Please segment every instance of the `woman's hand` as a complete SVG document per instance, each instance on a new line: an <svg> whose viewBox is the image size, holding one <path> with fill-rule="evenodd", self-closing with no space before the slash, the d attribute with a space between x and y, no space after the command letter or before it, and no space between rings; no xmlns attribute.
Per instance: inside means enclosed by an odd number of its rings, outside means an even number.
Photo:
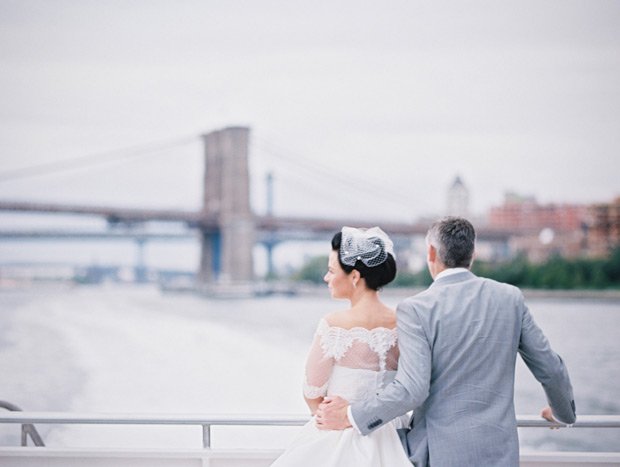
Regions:
<svg viewBox="0 0 620 467"><path fill-rule="evenodd" d="M348 402L342 398L335 396L337 397L326 397L323 402L319 407L317 411L316 424L317 428L324 430L341 430L352 426L349 421L347 414Z"/></svg>

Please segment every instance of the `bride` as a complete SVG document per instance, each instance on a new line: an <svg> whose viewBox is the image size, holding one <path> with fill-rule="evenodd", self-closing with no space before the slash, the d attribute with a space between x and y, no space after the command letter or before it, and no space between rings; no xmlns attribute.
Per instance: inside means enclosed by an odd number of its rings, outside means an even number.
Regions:
<svg viewBox="0 0 620 467"><path fill-rule="evenodd" d="M307 361L303 390L305 399L313 416L294 441L275 462L271 467L331 467L411 467L396 430L405 426L408 420L406 415L392 421L364 437L354 428L337 431L319 430L316 426L316 410L326 396L339 396L351 403L363 399L380 390L392 381L396 375L398 356L396 321L395 312L380 301L377 291L394 279L396 272L392 240L378 227L363 229L345 227L332 238L332 248L325 277L333 298L350 300L351 309L330 313L320 320Z"/></svg>

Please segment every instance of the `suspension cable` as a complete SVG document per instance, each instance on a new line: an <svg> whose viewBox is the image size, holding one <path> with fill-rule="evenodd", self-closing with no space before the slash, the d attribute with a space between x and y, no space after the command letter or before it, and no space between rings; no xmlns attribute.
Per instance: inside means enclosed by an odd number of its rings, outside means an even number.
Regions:
<svg viewBox="0 0 620 467"><path fill-rule="evenodd" d="M371 181L358 174L343 174L329 167L303 157L292 157L287 154L293 154L295 151L289 151L283 147L259 137L255 138L260 145L261 151L280 160L288 163L292 166L296 166L305 170L311 171L321 177L333 180L341 186L344 185L360 192L366 195L371 195L384 201L388 201L392 204L399 204L411 209L411 195L397 189L390 185L380 185L375 181ZM313 183L312 188L317 186Z"/></svg>
<svg viewBox="0 0 620 467"><path fill-rule="evenodd" d="M149 143L93 154L45 163L17 169L0 172L0 182L3 182L59 173L64 171L90 168L94 166L123 162L140 157L152 157L158 153L166 150L181 147L198 141L197 136L192 136L173 139L155 143Z"/></svg>

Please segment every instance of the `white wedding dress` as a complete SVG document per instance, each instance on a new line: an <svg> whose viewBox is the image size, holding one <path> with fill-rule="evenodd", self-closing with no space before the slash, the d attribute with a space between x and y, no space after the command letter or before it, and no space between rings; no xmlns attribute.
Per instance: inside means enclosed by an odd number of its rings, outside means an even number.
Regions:
<svg viewBox="0 0 620 467"><path fill-rule="evenodd" d="M367 329L358 327L349 330L331 326L322 318L318 326L306 365L306 378L304 382L304 395L310 399L332 395L339 396L351 403L362 400L379 391L395 378L398 358L397 330L384 328ZM409 417L405 415L390 422L366 436L362 436L354 427L339 431L317 430L314 417L304 426L296 439L275 462L271 467L411 467L396 430L407 425Z"/></svg>

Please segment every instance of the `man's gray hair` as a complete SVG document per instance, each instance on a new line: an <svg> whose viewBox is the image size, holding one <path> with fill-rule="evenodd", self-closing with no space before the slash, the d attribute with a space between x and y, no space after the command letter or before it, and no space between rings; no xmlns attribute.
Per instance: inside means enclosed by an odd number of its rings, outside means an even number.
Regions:
<svg viewBox="0 0 620 467"><path fill-rule="evenodd" d="M463 218L457 217L445 217L432 224L427 233L426 239L426 243L434 247L441 263L449 268L462 267L469 268L471 265L475 248L476 233L474 228L470 222Z"/></svg>

